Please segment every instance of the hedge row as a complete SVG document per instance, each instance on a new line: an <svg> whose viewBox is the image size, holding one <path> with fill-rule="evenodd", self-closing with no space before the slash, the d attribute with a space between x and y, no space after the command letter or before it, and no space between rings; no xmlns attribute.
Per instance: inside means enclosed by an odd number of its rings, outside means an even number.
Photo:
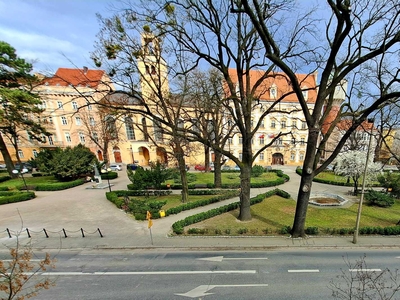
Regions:
<svg viewBox="0 0 400 300"><path fill-rule="evenodd" d="M224 190L223 194L218 195L218 196L207 199L192 202L184 203L178 206L166 210L166 216L173 214L177 214L181 212L199 207L208 205L214 203L215 203L228 199L235 197L239 195L239 191L237 190L225 191Z"/></svg>
<svg viewBox="0 0 400 300"><path fill-rule="evenodd" d="M5 191L0 191L0 205L10 203L12 203L24 201L32 199L36 197L34 192Z"/></svg>
<svg viewBox="0 0 400 300"><path fill-rule="evenodd" d="M86 181L83 179L78 179L76 180L67 182L47 183L49 184L43 183L37 184L31 185L31 184L27 186L29 190L44 191L55 191L67 189L77 186L81 185ZM19 190L25 190L25 185L19 185L15 187Z"/></svg>
<svg viewBox="0 0 400 300"><path fill-rule="evenodd" d="M175 222L172 226L173 232L176 234L184 234L184 227L210 218L219 215L236 209L240 206L240 202L235 202L227 205L194 215L185 218L185 219ZM285 198L290 198L290 194L284 191L277 189L275 189L256 196L250 199L250 205L256 204L262 202L265 198L270 197L274 195L278 195Z"/></svg>
<svg viewBox="0 0 400 300"><path fill-rule="evenodd" d="M268 181L257 183L251 183L251 188L259 188L270 187L280 185L290 180L290 177L286 174L282 173L284 172L280 170L271 170L268 172L274 172L276 173L278 177L276 180L272 181ZM204 188L212 189L215 188L215 185L211 183L207 184L190 184L189 182L188 187L189 189ZM235 189L240 188L240 182L236 183L222 184L221 187L223 189ZM166 184L164 184L160 187L163 189L182 189L182 185L180 184L170 184L168 188ZM128 189L133 189L133 184L128 184ZM226 171L229 172L241 172L239 171Z"/></svg>
<svg viewBox="0 0 400 300"><path fill-rule="evenodd" d="M400 226L390 226L388 227L362 227L358 230L360 235L369 235L373 234L382 235L400 235ZM290 226L285 226L275 232L271 231L270 227L261 230L255 229L250 230L246 228L240 228L236 230L236 234L245 235L249 233L254 235L260 232L266 235L269 234L290 234ZM217 229L212 230L205 228L190 228L187 232L188 234L203 235L207 235L211 234L216 235L226 235L235 234L232 230L228 228L223 230ZM339 229L326 229L326 234L352 235L354 232L354 228L341 228ZM319 227L307 227L304 232L308 235L319 235Z"/></svg>
<svg viewBox="0 0 400 300"><path fill-rule="evenodd" d="M314 177L313 180L315 182L327 184L341 186L349 186L353 187L355 183L351 182L347 183L348 182L342 182L331 180L320 178ZM297 169L296 167L296 173L301 176L302 174L302 170L299 166ZM369 183L369 186L373 186L377 187L381 185L378 183Z"/></svg>
<svg viewBox="0 0 400 300"><path fill-rule="evenodd" d="M9 180L12 178L8 175L6 176L1 176L0 178L0 182L4 182Z"/></svg>
<svg viewBox="0 0 400 300"><path fill-rule="evenodd" d="M111 202L115 204L118 208L122 208L122 205L124 205L124 199L120 197L131 196L145 196L148 191L138 190L117 190L110 192L106 192L106 198ZM156 191L160 193L159 195L168 195L172 193L171 191Z"/></svg>
<svg viewBox="0 0 400 300"><path fill-rule="evenodd" d="M118 177L118 173L116 172L111 171L107 173L101 173L101 179L104 180L110 179L114 179Z"/></svg>

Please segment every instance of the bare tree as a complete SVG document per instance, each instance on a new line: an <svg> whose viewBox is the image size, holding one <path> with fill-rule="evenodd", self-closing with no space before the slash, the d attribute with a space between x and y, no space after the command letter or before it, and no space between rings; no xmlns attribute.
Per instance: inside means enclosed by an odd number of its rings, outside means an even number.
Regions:
<svg viewBox="0 0 400 300"><path fill-rule="evenodd" d="M388 269L381 271L373 271L369 270L366 260L366 256L364 255L353 264L348 258L344 258L346 266L346 270L341 270L341 274L330 281L329 288L331 289L334 299L352 299L356 300L377 299L386 300L393 299L400 289L400 281L398 270L392 271Z"/></svg>
<svg viewBox="0 0 400 300"><path fill-rule="evenodd" d="M386 104L389 100L398 98L400 93L398 89L399 75L398 61L400 34L399 30L400 6L398 1L357 1L341 0L335 1L327 0L325 5L320 4L323 11L317 19L315 12L300 19L296 18L290 22L279 23L276 17L283 16L282 8L284 1L269 1L245 0L238 4L232 1L232 10L239 13L245 12L256 29L265 49L262 55L266 57L288 76L304 113L308 127L307 149L297 201L296 212L292 230L292 237L303 236L307 209L313 178L332 162L340 151L351 134L369 115ZM322 165L318 166L319 160L323 152L325 143L336 124L332 121L330 128L321 136L321 130L335 104L335 90L341 87L344 80L349 77L353 79L349 82L351 94L347 94L347 100L337 112L337 118L348 113L354 116L352 124L338 143L335 149ZM316 102L313 111L308 110L301 90L301 86L294 72L300 64L307 65L312 71L321 69L321 75ZM365 101L364 109L360 109L359 100ZM292 6L299 13L302 6ZM385 61L391 61L389 68ZM300 44L298 37L302 37Z"/></svg>

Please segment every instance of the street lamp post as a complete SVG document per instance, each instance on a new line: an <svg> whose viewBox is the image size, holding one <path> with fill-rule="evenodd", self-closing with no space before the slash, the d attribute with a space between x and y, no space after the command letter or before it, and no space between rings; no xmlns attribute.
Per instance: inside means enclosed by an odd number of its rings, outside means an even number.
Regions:
<svg viewBox="0 0 400 300"><path fill-rule="evenodd" d="M112 192L110 183L109 178L109 172L112 170L109 168L105 169L103 169L102 168L101 173L106 174L107 174L107 179L109 190L111 193L111 190Z"/></svg>
<svg viewBox="0 0 400 300"><path fill-rule="evenodd" d="M134 164L134 158L132 145L130 145L130 148L129 148L131 156L131 163Z"/></svg>
<svg viewBox="0 0 400 300"><path fill-rule="evenodd" d="M28 172L28 169L24 168L21 170L13 170L12 173L15 174L21 175L21 177L23 181L26 191L29 192L28 187L27 185L24 177L23 174Z"/></svg>
<svg viewBox="0 0 400 300"><path fill-rule="evenodd" d="M371 125L371 129L370 138L368 145L367 152L366 161L363 174L362 186L360 199L358 209L357 217L356 222L356 226L353 237L353 241L352 242L357 245L359 229L361 215L363 199L364 199L364 195L366 180L366 176L368 165L370 153L371 144L373 135L373 129L374 119L368 119L368 123L372 124Z"/></svg>

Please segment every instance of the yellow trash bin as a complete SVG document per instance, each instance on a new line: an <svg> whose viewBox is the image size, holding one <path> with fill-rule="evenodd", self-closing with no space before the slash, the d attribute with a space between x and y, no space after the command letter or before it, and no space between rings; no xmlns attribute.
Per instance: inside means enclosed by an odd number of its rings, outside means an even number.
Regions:
<svg viewBox="0 0 400 300"><path fill-rule="evenodd" d="M165 211L164 210L160 210L159 213L160 217L165 217Z"/></svg>

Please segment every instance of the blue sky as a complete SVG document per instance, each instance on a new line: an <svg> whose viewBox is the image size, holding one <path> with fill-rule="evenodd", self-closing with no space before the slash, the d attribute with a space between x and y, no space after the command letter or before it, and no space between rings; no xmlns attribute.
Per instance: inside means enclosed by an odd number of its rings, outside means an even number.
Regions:
<svg viewBox="0 0 400 300"><path fill-rule="evenodd" d="M90 57L90 53L94 48L94 44L99 28L96 13L107 16L111 9L109 0L0 0L0 39L8 43L16 49L19 56L33 63L35 71L44 73L55 72L57 68L62 67L72 68L85 66L93 67Z"/></svg>

